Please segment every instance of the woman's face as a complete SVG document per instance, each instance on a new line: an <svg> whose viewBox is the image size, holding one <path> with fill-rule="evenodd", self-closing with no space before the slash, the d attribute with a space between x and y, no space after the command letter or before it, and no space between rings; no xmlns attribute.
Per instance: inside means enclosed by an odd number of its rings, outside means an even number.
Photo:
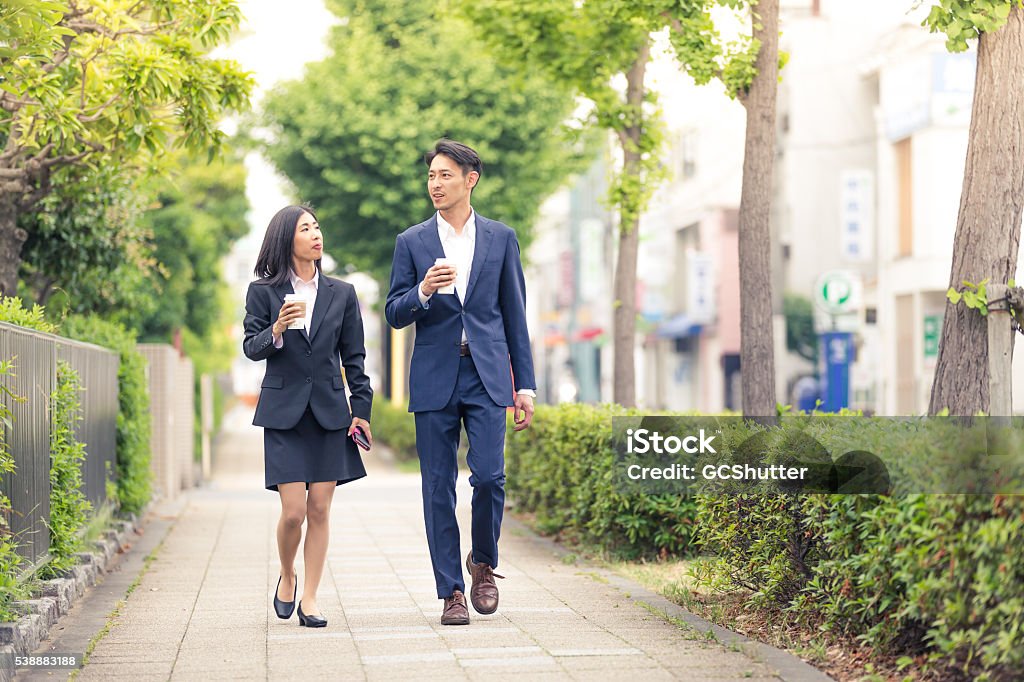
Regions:
<svg viewBox="0 0 1024 682"><path fill-rule="evenodd" d="M295 259L306 261L314 261L320 259L322 255L323 241L319 225L310 213L304 211L298 219L293 244L293 255Z"/></svg>

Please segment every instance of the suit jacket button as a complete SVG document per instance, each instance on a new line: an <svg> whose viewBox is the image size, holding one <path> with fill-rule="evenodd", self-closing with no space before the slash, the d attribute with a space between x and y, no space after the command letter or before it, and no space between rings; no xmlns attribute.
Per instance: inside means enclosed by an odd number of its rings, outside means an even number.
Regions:
<svg viewBox="0 0 1024 682"><path fill-rule="evenodd" d="M311 351L307 350L305 353L305 354L307 357L311 356Z"/></svg>

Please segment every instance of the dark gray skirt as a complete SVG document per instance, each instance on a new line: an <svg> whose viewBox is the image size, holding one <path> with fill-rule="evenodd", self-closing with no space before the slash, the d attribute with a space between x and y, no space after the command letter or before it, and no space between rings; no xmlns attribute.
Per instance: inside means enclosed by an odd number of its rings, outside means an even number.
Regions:
<svg viewBox="0 0 1024 682"><path fill-rule="evenodd" d="M334 431L323 429L308 406L295 428L283 430L264 428L265 488L276 491L279 483L305 482L307 491L311 482L335 481L337 486L366 476L366 472L357 447L353 440L347 436L347 428Z"/></svg>

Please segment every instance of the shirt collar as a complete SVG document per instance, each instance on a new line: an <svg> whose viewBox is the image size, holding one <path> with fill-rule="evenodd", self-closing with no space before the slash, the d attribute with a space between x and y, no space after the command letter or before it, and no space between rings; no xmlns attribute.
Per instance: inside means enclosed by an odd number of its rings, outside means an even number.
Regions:
<svg viewBox="0 0 1024 682"><path fill-rule="evenodd" d="M293 290L297 288L298 284L308 285L312 284L314 288L318 290L319 278L319 274L317 271L313 276L311 281L307 282L302 280L293 269L290 268L289 272L291 285L292 283Z"/></svg>
<svg viewBox="0 0 1024 682"><path fill-rule="evenodd" d="M447 222L441 215L440 212L437 212L437 221L439 237L443 244L450 237L456 237L455 228ZM470 242L475 242L475 229L476 225L475 212L471 207L471 213L463 229L462 237L468 238Z"/></svg>

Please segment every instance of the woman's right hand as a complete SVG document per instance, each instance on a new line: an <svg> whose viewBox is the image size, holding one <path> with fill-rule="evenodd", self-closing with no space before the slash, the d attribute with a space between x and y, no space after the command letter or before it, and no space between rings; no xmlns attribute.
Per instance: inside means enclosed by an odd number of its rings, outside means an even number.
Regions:
<svg viewBox="0 0 1024 682"><path fill-rule="evenodd" d="M296 321L304 317L303 304L296 302L290 301L283 304L280 310L278 318L272 326L272 333L276 336L283 335L284 331L288 329L292 322Z"/></svg>

